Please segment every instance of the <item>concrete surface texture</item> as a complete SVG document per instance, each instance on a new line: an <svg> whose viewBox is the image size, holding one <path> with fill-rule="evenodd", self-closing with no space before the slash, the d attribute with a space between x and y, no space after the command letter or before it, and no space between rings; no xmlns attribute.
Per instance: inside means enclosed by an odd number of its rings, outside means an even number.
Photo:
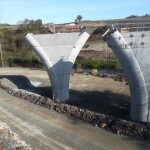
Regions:
<svg viewBox="0 0 150 150"><path fill-rule="evenodd" d="M54 100L58 102L63 102L69 99L69 84L70 74L72 70L72 67L78 54L89 37L90 35L86 32L81 33L77 32L73 33L65 33L45 34L34 35L32 34L27 34L25 37L28 42L31 46L32 48L41 60L41 61L44 65L49 75L51 82L52 89L53 99Z"/></svg>

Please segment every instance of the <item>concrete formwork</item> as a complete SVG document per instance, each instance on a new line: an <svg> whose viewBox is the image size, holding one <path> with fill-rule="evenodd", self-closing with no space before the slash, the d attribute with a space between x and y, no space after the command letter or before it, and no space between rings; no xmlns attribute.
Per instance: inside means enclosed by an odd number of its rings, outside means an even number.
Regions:
<svg viewBox="0 0 150 150"><path fill-rule="evenodd" d="M149 56L150 52L150 43L149 41L150 37L150 33L149 31L141 32L131 32L121 33L121 34L115 29L109 29L103 36L104 40L106 41L108 45L114 52L115 53L122 64L128 78L130 89L132 101L131 102L131 118L135 121L150 122L150 117L149 113L150 105L150 62Z"/></svg>
<svg viewBox="0 0 150 150"><path fill-rule="evenodd" d="M35 52L41 60L41 61L44 65L48 73L51 83L52 87L53 99L58 102L62 102L68 100L69 98L69 84L70 74L72 70L72 67L78 54L89 37L89 34L86 32L81 33L75 32L77 33L65 33L45 34L34 35L32 34L27 34L25 37L26 39L32 47Z"/></svg>

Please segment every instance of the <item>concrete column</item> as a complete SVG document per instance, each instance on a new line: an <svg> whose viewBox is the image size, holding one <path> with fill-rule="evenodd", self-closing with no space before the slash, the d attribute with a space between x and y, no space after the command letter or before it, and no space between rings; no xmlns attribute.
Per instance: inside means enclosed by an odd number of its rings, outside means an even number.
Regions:
<svg viewBox="0 0 150 150"><path fill-rule="evenodd" d="M103 36L103 38L111 49L112 49L114 53L115 53L122 64L126 74L128 78L130 88L131 96L131 109L130 113L132 120L136 121L147 122L150 120L149 112L148 95L148 90L145 82L145 78L143 74L143 70L141 70L141 65L140 67L139 62L136 58L135 55L130 47L121 34L115 29L109 29Z"/></svg>
<svg viewBox="0 0 150 150"><path fill-rule="evenodd" d="M65 33L45 34L41 34L37 35L29 34L26 35L25 38L31 46L32 48L38 56L45 67L48 73L51 83L53 96L53 100L58 101L56 102L61 102L65 101L69 99L69 84L70 74L72 70L72 67L78 54L89 37L89 34L85 32L81 33Z"/></svg>

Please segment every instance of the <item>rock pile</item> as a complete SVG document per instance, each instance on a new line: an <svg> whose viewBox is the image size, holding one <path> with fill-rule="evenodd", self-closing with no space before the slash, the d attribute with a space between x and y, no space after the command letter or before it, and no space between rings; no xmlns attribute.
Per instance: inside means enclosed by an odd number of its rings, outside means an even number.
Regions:
<svg viewBox="0 0 150 150"><path fill-rule="evenodd" d="M6 78L2 78L4 79L0 79L0 84L4 86L9 87L15 89L19 88L12 82Z"/></svg>

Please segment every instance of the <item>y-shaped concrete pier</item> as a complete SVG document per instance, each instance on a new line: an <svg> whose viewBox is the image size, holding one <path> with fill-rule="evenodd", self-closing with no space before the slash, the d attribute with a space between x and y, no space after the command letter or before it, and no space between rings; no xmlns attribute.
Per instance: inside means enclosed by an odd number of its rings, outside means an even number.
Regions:
<svg viewBox="0 0 150 150"><path fill-rule="evenodd" d="M150 70L150 58L149 60L150 52L150 31L132 32L119 33L119 31L115 29L109 29L103 36L104 40L106 41L108 45L113 51L115 53L122 64L128 78L131 94L131 116L132 120L137 121L146 122L150 122Z"/></svg>
<svg viewBox="0 0 150 150"><path fill-rule="evenodd" d="M72 70L72 67L78 54L89 37L90 36L87 32L79 33L75 32L77 33L65 33L45 34L34 35L32 34L27 34L25 37L26 39L32 47L35 52L41 60L41 61L44 65L48 73L51 83L52 87L53 99L54 100L58 102L62 102L68 100L69 98L69 84L70 74Z"/></svg>

